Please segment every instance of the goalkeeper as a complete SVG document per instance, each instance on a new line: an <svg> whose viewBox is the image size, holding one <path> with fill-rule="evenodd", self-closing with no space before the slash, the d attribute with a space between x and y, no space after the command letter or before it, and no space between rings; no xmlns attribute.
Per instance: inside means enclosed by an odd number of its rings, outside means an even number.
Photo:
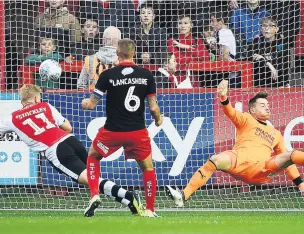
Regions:
<svg viewBox="0 0 304 234"><path fill-rule="evenodd" d="M180 207L187 201L192 194L206 183L216 170L227 172L237 179L241 180L249 184L262 184L271 182L270 176L285 169L288 175L298 187L303 194L304 190L304 184L296 167L294 164L300 165L304 165L304 152L296 150L287 153L283 137L280 132L271 126L267 125L266 121L270 119L270 111L269 104L267 99L268 93L259 93L249 100L249 113L241 113L233 108L227 96L228 86L228 81L224 80L219 84L217 92L225 114L233 123L237 128L236 142L232 150L223 152L213 156L193 175L185 189L183 191L175 190L169 186L166 186L167 194L174 200L176 205ZM275 156L270 156L274 150Z"/></svg>

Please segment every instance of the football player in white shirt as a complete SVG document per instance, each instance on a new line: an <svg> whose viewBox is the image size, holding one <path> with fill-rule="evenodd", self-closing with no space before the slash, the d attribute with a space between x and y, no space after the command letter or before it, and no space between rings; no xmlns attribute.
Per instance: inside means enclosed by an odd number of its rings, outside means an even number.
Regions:
<svg viewBox="0 0 304 234"><path fill-rule="evenodd" d="M81 142L72 134L72 127L69 121L60 114L57 109L48 103L41 101L41 90L38 86L27 84L20 89L20 95L23 108L12 113L9 117L4 120L0 121L0 135L10 132L15 132L19 137L28 147L46 157L51 164L57 171L66 175L74 181L84 185L88 185L86 165L88 154ZM141 214L138 198L135 194L120 187L111 181L99 178L99 192L114 198L119 202L128 206L133 214ZM88 217L93 216L96 208L93 208L83 214Z"/></svg>

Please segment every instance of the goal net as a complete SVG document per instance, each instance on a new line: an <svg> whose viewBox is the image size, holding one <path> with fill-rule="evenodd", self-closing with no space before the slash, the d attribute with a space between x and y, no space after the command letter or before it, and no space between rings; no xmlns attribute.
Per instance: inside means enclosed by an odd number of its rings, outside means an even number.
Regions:
<svg viewBox="0 0 304 234"><path fill-rule="evenodd" d="M97 62L106 63L102 42L103 32L109 25L120 28L123 37L132 38L136 44L136 63L151 70L156 79L158 103L164 116L164 124L159 128L155 127L147 108L146 113L146 123L151 139L153 159L157 178L157 192L156 205L159 209L175 207L164 191L165 184L183 189L191 177L212 155L232 148L235 137L235 128L222 111L216 95L216 85L223 79L229 79L231 89L229 95L234 107L240 111L248 111L248 100L258 91L268 91L272 111L271 124L283 134L288 151L294 148L303 149L303 96L301 72L302 32L303 3L299 1L260 1L256 0L240 1L143 1L120 0L112 1L48 1L16 1L0 1L0 101L1 105L0 120L21 106L17 90L22 84L35 83L43 87L43 99L56 107L72 124L74 134L88 149L98 130L105 122L105 100L93 111L83 111L80 105L82 99L89 96L99 70L93 64L95 57ZM89 191L55 170L45 158L29 150L15 133L7 133L0 139L0 209L83 209L89 200ZM216 172L206 185L196 192L186 204L187 209L260 209L304 209L304 202L299 190L285 173L273 176L273 182L259 186L246 184L223 172ZM124 188L142 191L142 174L135 161L125 161L122 148L101 163L102 177L112 180ZM43 80L39 75L39 65L45 59L55 59L60 63L63 71L60 80ZM122 205L104 196L102 207L122 209ZM298 166L299 174L303 178L303 168ZM46 41L51 43L46 52ZM144 192L140 194L144 202Z"/></svg>

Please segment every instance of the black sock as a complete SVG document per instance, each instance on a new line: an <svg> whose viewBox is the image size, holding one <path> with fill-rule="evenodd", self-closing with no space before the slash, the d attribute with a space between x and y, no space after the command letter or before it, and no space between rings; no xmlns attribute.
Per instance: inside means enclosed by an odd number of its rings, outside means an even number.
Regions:
<svg viewBox="0 0 304 234"><path fill-rule="evenodd" d="M303 181L301 178L302 177L297 177L297 178L293 180L293 181L296 186L300 185Z"/></svg>

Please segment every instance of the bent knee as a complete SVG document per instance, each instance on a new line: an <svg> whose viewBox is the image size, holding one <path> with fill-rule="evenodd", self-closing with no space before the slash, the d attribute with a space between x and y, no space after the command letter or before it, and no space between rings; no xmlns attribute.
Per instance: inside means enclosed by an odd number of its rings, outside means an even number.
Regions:
<svg viewBox="0 0 304 234"><path fill-rule="evenodd" d="M100 160L102 159L102 155L97 151L95 150L93 146L91 146L88 154L88 157L92 157Z"/></svg>
<svg viewBox="0 0 304 234"><path fill-rule="evenodd" d="M139 166L142 171L149 171L154 170L152 159L152 156L150 155L144 160L137 160L137 162Z"/></svg>
<svg viewBox="0 0 304 234"><path fill-rule="evenodd" d="M209 160L213 162L217 168L221 165L221 159L218 154L216 155L211 156Z"/></svg>
<svg viewBox="0 0 304 234"><path fill-rule="evenodd" d="M218 154L211 156L209 160L213 162L215 165L217 169L217 170L221 170L226 171L230 169L232 165L231 159L229 155L224 153L219 153L221 154Z"/></svg>

